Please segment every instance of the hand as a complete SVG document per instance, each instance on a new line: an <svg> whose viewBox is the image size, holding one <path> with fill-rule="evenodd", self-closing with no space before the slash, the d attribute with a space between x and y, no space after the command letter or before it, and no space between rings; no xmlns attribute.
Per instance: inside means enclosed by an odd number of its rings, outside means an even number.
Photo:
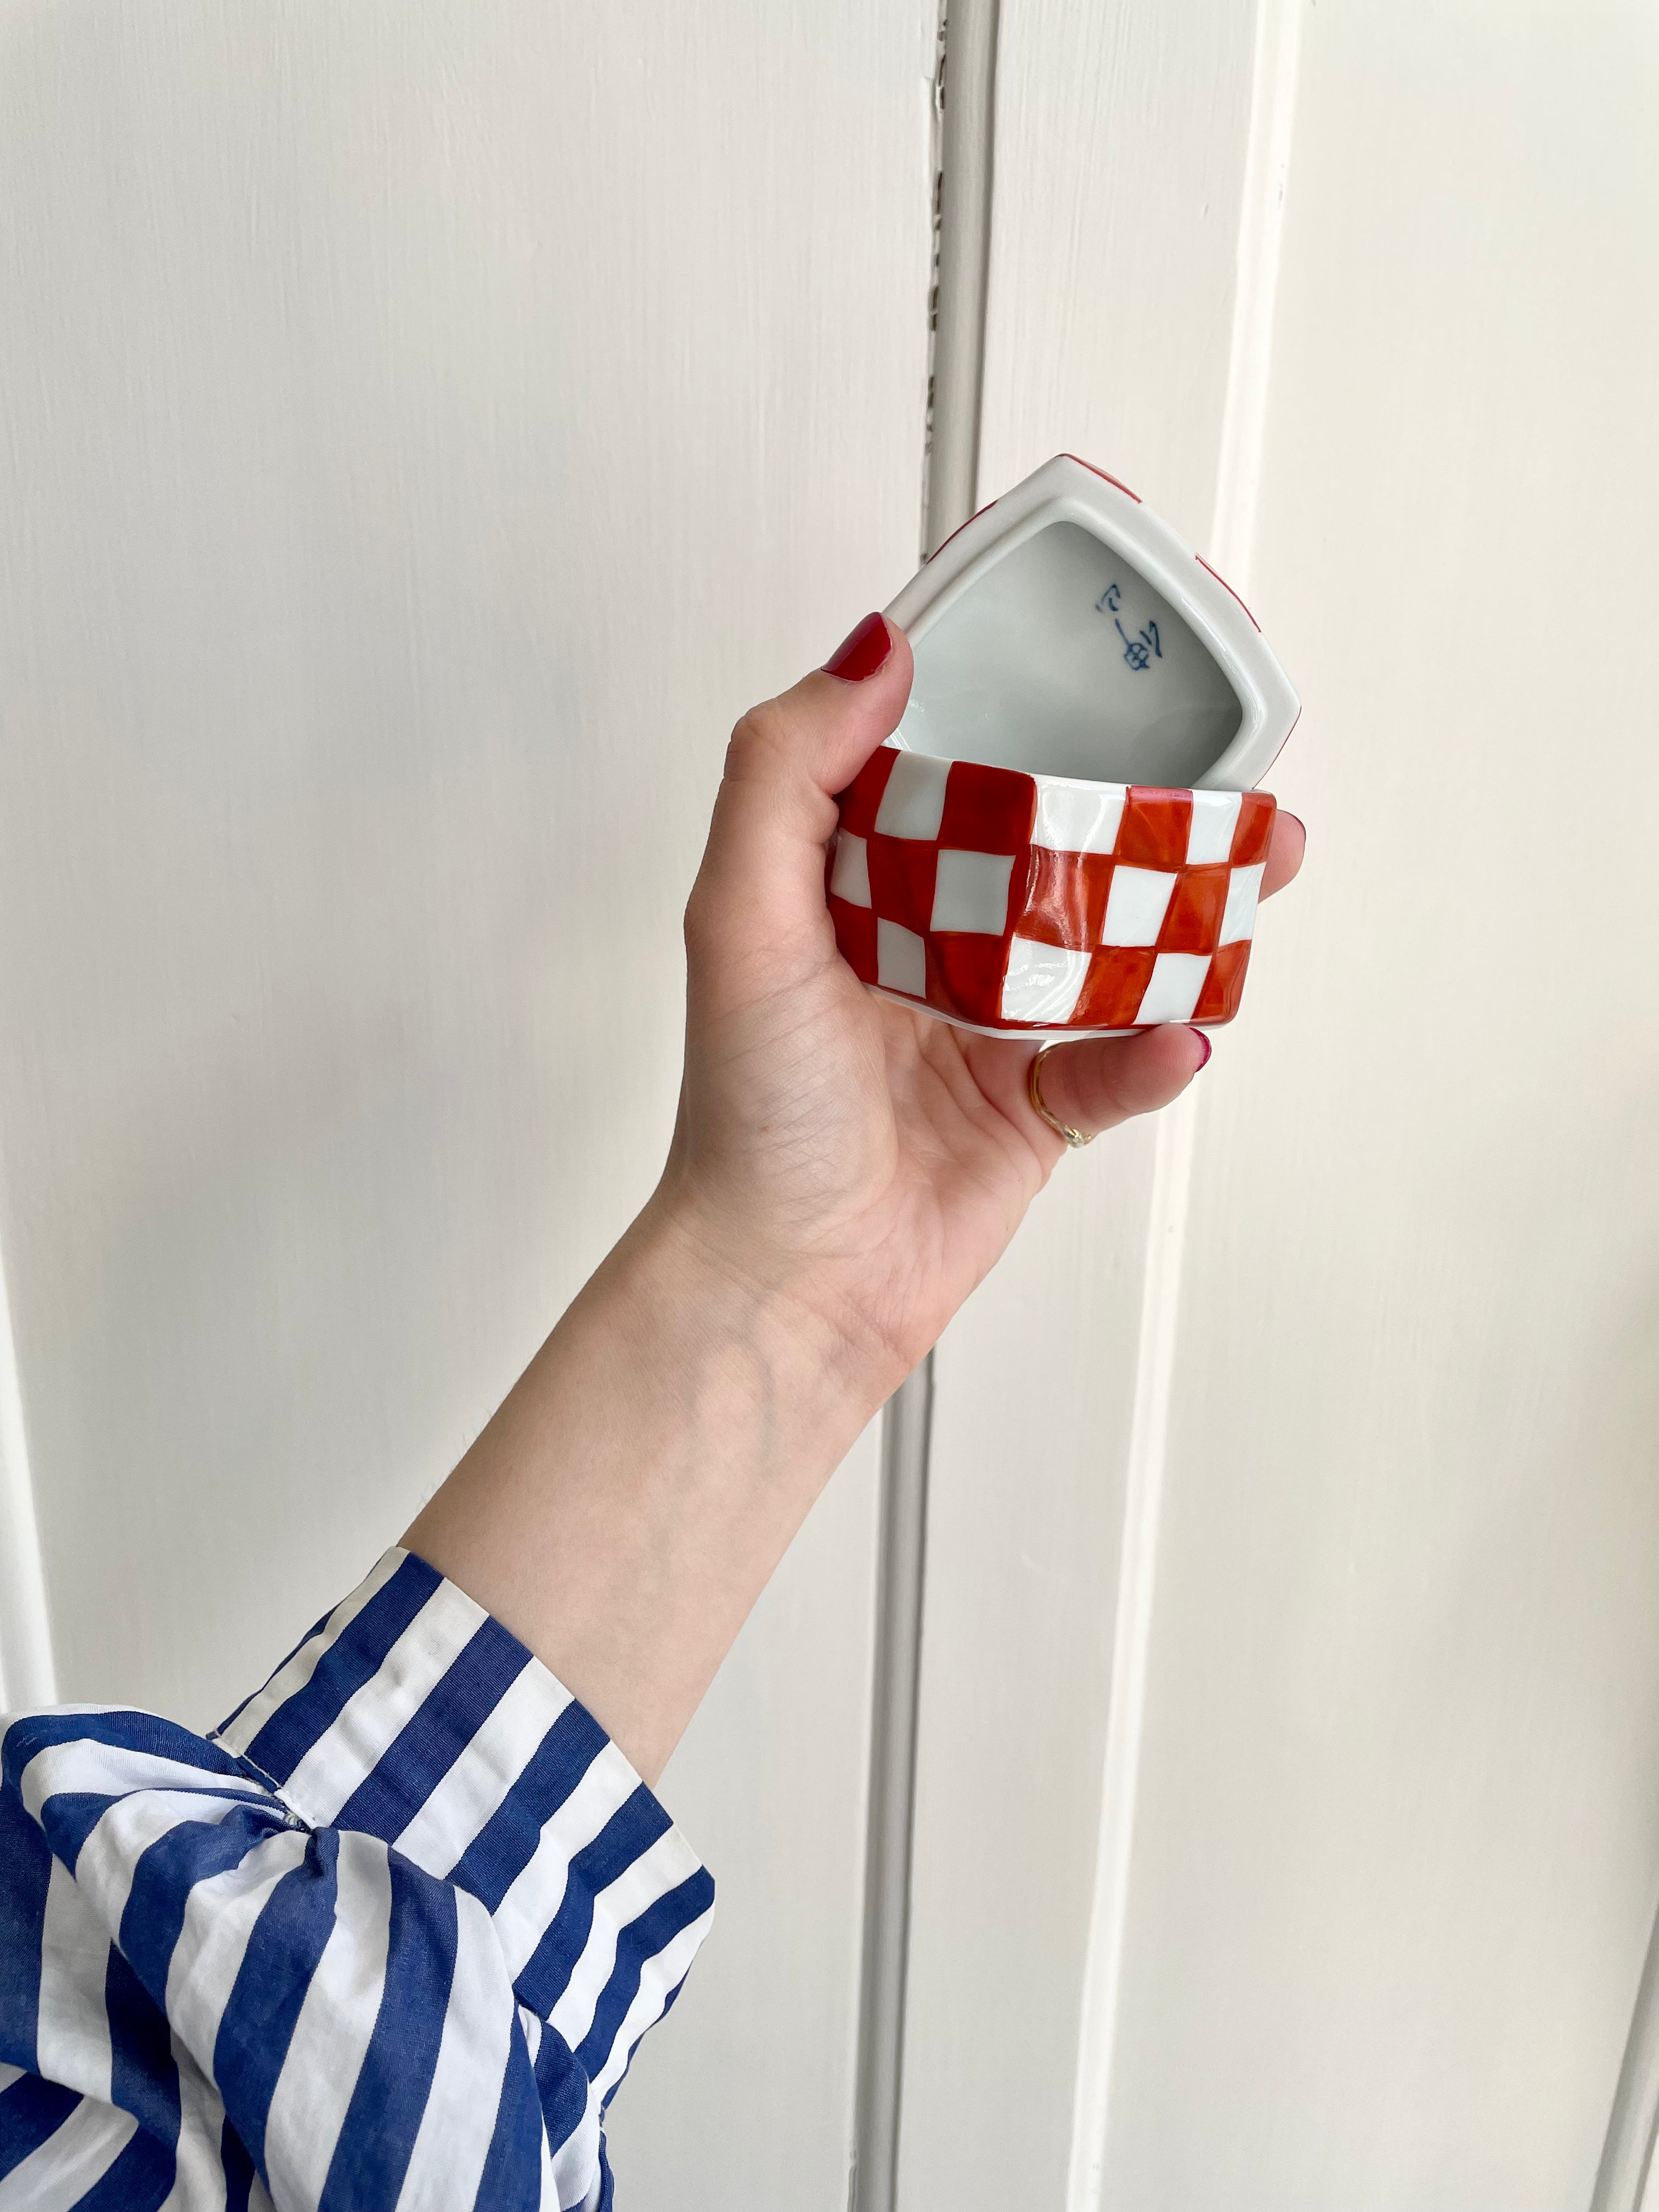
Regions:
<svg viewBox="0 0 1659 2212"><path fill-rule="evenodd" d="M982 1036L875 997L839 957L823 893L825 849L837 826L835 797L898 722L909 692L912 661L904 635L874 616L861 629L866 660L886 655L859 681L821 671L742 718L732 738L704 860L688 907L689 1000L685 1075L679 1121L659 1198L706 1255L760 1290L798 1300L866 1358L883 1395L915 1366L1000 1255L1066 1146L1032 1109L1026 1084L1034 1042ZM1176 1026L1064 1047L1043 1063L1043 1097L1055 1116L1087 1134L1170 1103L1207 1060L1210 1045L1200 1031ZM1280 814L1262 888L1270 894L1295 876L1305 842L1299 821Z"/></svg>
<svg viewBox="0 0 1659 2212"><path fill-rule="evenodd" d="M649 1780L659 1772L781 1553L853 1440L1000 1253L1065 1146L1027 1099L1030 1042L982 1038L874 998L837 953L823 885L837 793L899 720L911 678L907 641L882 627L873 635L882 662L860 681L821 672L743 718L732 737L704 860L687 910L689 989L685 1074L672 1152L654 1197L564 1316L465 1458L416 1519L404 1541L514 1631L588 1706ZM1169 1103L1208 1056L1203 1038L1180 1027L1067 1047L1044 1063L1050 1110L1086 1132ZM1301 857L1301 825L1281 816L1264 889L1288 881Z"/></svg>

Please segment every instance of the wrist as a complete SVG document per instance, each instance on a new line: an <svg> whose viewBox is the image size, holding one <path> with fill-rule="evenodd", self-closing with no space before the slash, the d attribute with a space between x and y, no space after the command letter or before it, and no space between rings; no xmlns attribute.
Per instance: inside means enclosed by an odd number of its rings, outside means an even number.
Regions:
<svg viewBox="0 0 1659 2212"><path fill-rule="evenodd" d="M417 1518L404 1541L513 1631L590 1710L648 1782L653 1781L752 1605L820 1492L880 1402L879 1383L778 1285L761 1286L722 1265L654 1204L647 1209L589 1281L460 1465Z"/></svg>
<svg viewBox="0 0 1659 2212"><path fill-rule="evenodd" d="M766 1581L826 1482L898 1379L878 1349L802 1297L793 1272L734 1264L729 1249L672 1206L654 1199L585 1287L459 1467L417 1518L405 1541L522 1638L599 1720L648 1782L654 1778Z"/></svg>
<svg viewBox="0 0 1659 2212"><path fill-rule="evenodd" d="M719 1346L740 1349L745 1364L765 1380L779 1429L806 1439L823 1439L822 1449L805 1444L805 1457L816 1461L830 1454L825 1477L915 1364L865 1321L852 1301L838 1296L823 1273L778 1251L736 1240L697 1203L659 1189L608 1261L642 1317L694 1360Z"/></svg>

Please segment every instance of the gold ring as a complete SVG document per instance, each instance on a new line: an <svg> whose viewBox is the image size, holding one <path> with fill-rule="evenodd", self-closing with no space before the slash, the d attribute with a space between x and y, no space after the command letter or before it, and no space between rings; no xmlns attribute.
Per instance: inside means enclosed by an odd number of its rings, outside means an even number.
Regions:
<svg viewBox="0 0 1659 2212"><path fill-rule="evenodd" d="M1068 1146L1076 1149L1084 1147L1093 1140L1093 1133L1086 1135L1059 1120L1048 1109L1042 1095L1040 1072L1044 1057L1054 1048L1052 1044L1045 1043L1040 1047L1030 1063L1027 1086L1031 1104L1042 1121L1064 1139Z"/></svg>

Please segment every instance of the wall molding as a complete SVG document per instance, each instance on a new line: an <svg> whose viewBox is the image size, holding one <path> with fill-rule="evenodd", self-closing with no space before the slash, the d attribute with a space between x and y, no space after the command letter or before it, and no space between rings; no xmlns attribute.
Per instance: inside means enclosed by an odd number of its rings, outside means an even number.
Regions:
<svg viewBox="0 0 1659 2212"><path fill-rule="evenodd" d="M20 1377L6 1283L3 1253L0 1250L0 1711L20 1711L57 1703L56 1672L33 1488L27 1444Z"/></svg>
<svg viewBox="0 0 1659 2212"><path fill-rule="evenodd" d="M1136 1377L1126 1472L1125 1504L1093 1894L1080 2017L1066 2212L1101 2212L1131 1881L1136 1802L1143 1742L1170 1413L1178 1342L1182 1280L1199 1101L1192 1088L1160 1117L1151 1198ZM1270 382L1273 331L1291 146L1304 0L1259 0L1237 258L1233 315L1210 549L1220 573L1248 590Z"/></svg>
<svg viewBox="0 0 1659 2212"><path fill-rule="evenodd" d="M1591 2200L1590 2212L1650 2212L1659 2199L1659 2162L1655 2159L1656 2136L1659 2135L1659 1919L1656 1920L1634 2004L1632 2018Z"/></svg>
<svg viewBox="0 0 1659 2212"><path fill-rule="evenodd" d="M891 2212L896 2202L908 1953L933 1374L932 1354L892 1398L883 1414L879 1521L855 2120L851 2203L857 2212Z"/></svg>
<svg viewBox="0 0 1659 2212"><path fill-rule="evenodd" d="M896 2212L901 2115L933 1364L931 1352L890 1401L883 1415L882 1474L854 2140L849 2202L857 2212ZM934 184L936 224L927 434L922 465L922 551L929 554L971 514L976 503L993 179L995 63L999 0L945 0L939 16Z"/></svg>

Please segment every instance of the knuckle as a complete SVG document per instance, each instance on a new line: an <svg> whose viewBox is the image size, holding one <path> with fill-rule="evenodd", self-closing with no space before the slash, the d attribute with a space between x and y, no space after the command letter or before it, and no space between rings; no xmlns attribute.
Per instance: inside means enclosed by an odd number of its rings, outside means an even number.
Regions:
<svg viewBox="0 0 1659 2212"><path fill-rule="evenodd" d="M688 952L694 957L710 943L717 928L716 897L708 886L706 877L701 873L688 898L683 918L683 936Z"/></svg>
<svg viewBox="0 0 1659 2212"><path fill-rule="evenodd" d="M726 750L725 771L727 780L744 781L772 769L788 755L788 716L776 700L758 703L741 716L732 730Z"/></svg>

